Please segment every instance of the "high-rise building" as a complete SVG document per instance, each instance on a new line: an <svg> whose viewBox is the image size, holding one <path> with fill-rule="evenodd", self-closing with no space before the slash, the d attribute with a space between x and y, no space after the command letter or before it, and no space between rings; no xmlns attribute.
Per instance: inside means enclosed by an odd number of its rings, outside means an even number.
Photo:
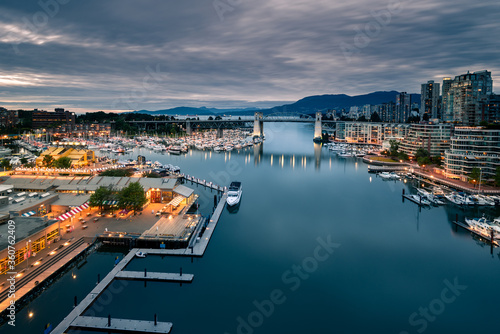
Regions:
<svg viewBox="0 0 500 334"><path fill-rule="evenodd" d="M480 72L469 73L457 76L451 82L448 88L445 96L445 80L443 83L443 105L445 112L445 121L452 122L463 125L477 125L481 122L482 118L481 102L490 95L492 94L492 83L491 72L487 71L478 71Z"/></svg>
<svg viewBox="0 0 500 334"><path fill-rule="evenodd" d="M400 92L396 97L396 122L403 123L405 123L410 115L411 109L411 95L405 92Z"/></svg>
<svg viewBox="0 0 500 334"><path fill-rule="evenodd" d="M427 115L427 119L441 119L441 113L439 107L440 88L440 84L435 82L431 80L426 83L421 85L421 93L420 116L422 120L425 114Z"/></svg>
<svg viewBox="0 0 500 334"><path fill-rule="evenodd" d="M442 120L446 122L453 122L452 107L448 108L448 106L453 105L449 103L449 101L450 95L448 94L451 86L451 84L453 81L450 77L443 78L442 90L441 107Z"/></svg>
<svg viewBox="0 0 500 334"><path fill-rule="evenodd" d="M480 106L481 110L481 121L485 121L488 123L500 123L500 95L495 94L491 94L481 100Z"/></svg>
<svg viewBox="0 0 500 334"><path fill-rule="evenodd" d="M431 121L431 122L412 124L408 134L400 145L400 150L410 156L414 156L419 148L423 148L429 152L431 156L440 156L444 154L445 150L449 148L452 129L451 124L435 123Z"/></svg>

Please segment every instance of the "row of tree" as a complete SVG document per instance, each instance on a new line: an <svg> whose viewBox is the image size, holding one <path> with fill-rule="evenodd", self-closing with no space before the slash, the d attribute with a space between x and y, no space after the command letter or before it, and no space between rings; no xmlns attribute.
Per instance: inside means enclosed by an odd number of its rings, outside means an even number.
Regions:
<svg viewBox="0 0 500 334"><path fill-rule="evenodd" d="M119 191L115 190L112 186L100 186L91 196L89 200L89 205L92 207L99 207L100 210L112 208L111 202L117 201L116 207L119 209L124 209L130 211L132 210L137 211L142 210L143 206L147 203L147 200L144 189L139 182L132 182L125 188Z"/></svg>

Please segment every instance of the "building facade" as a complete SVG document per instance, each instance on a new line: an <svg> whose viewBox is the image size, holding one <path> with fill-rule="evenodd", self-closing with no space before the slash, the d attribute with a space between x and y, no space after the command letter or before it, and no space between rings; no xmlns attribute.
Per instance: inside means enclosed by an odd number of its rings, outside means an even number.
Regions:
<svg viewBox="0 0 500 334"><path fill-rule="evenodd" d="M411 111L411 106L412 102L411 99L411 95L405 92L400 92L396 97L396 103L395 107L396 117L395 121L399 123L406 123L410 115Z"/></svg>
<svg viewBox="0 0 500 334"><path fill-rule="evenodd" d="M440 84L435 82L431 80L426 83L421 85L421 92L420 115L421 119L423 119L424 115L427 115L428 119L441 119L441 114L439 106L440 90Z"/></svg>
<svg viewBox="0 0 500 334"><path fill-rule="evenodd" d="M379 123L373 122L337 122L336 140L341 142L369 144L382 145L385 138L396 137L401 138L405 137L408 133L410 126L409 124Z"/></svg>
<svg viewBox="0 0 500 334"><path fill-rule="evenodd" d="M445 170L446 176L466 180L473 168L480 168L483 180L494 178L496 173L496 169L500 164L500 129L488 129L481 127L456 127L450 141L450 148L445 153Z"/></svg>
<svg viewBox="0 0 500 334"><path fill-rule="evenodd" d="M479 72L469 73L457 76L450 82L445 97L444 82L443 83L443 108L445 111L445 121L467 126L479 125L482 120L482 113L481 102L492 94L492 83L491 72L487 71L481 71Z"/></svg>
<svg viewBox="0 0 500 334"><path fill-rule="evenodd" d="M400 150L410 156L414 157L418 149L422 148L428 151L431 156L442 156L449 147L452 130L452 125L450 124L429 122L425 123L411 124L408 134L399 146Z"/></svg>
<svg viewBox="0 0 500 334"><path fill-rule="evenodd" d="M38 110L33 111L32 118L32 124L33 128L42 128L53 127L58 125L66 127L67 131L71 131L74 127L75 123L75 114L62 108L56 108L54 112L50 112L46 111Z"/></svg>

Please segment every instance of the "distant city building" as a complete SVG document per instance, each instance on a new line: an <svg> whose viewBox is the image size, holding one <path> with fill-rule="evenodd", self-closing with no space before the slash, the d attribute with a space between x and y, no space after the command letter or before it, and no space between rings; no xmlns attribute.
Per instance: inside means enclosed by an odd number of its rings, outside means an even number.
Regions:
<svg viewBox="0 0 500 334"><path fill-rule="evenodd" d="M411 124L408 134L399 146L400 150L410 156L414 157L418 149L422 148L428 151L431 156L440 156L450 147L450 139L452 131L452 125L449 124L430 122Z"/></svg>
<svg viewBox="0 0 500 334"><path fill-rule="evenodd" d="M449 84L447 80L443 81L443 101L444 119L445 121L463 125L478 125L482 120L481 102L490 95L492 94L492 83L491 72L487 71L481 71L479 72L469 73L457 76ZM447 85L446 92L446 97L444 88L445 84Z"/></svg>
<svg viewBox="0 0 500 334"><path fill-rule="evenodd" d="M34 109L32 117L32 124L33 128L41 128L54 127L58 125L65 126L67 129L67 131L71 131L74 127L75 123L75 114L62 108L56 108L54 112L42 111Z"/></svg>
<svg viewBox="0 0 500 334"><path fill-rule="evenodd" d="M500 164L500 129L492 130L481 127L455 127L454 134L451 138L450 143L450 148L445 153L445 173L446 177L459 178L466 181L473 168L480 168L483 180L495 178L496 169Z"/></svg>
<svg viewBox="0 0 500 334"><path fill-rule="evenodd" d="M451 85L453 81L451 78L447 77L443 79L440 108L441 110L442 120L448 122L452 122L453 119L451 103L450 105L449 101L449 97L448 93L450 89Z"/></svg>
<svg viewBox="0 0 500 334"><path fill-rule="evenodd" d="M396 119L395 121L399 123L406 123L407 120L410 115L412 102L411 101L411 95L405 92L400 92L396 97Z"/></svg>
<svg viewBox="0 0 500 334"><path fill-rule="evenodd" d="M382 121L385 122L395 123L396 121L396 111L395 113L396 108L396 104L393 102L388 102L390 103L385 103L379 106L379 115Z"/></svg>
<svg viewBox="0 0 500 334"><path fill-rule="evenodd" d="M441 119L441 115L439 107L440 88L440 84L435 82L431 80L426 83L421 85L421 93L420 116L422 120L426 114L428 119Z"/></svg>
<svg viewBox="0 0 500 334"><path fill-rule="evenodd" d="M480 104L481 114L481 121L485 121L488 123L500 123L500 95L495 94L491 94L481 100Z"/></svg>
<svg viewBox="0 0 500 334"><path fill-rule="evenodd" d="M19 122L19 115L17 110L8 110L4 108L0 108L0 126L3 127L11 127L16 126Z"/></svg>

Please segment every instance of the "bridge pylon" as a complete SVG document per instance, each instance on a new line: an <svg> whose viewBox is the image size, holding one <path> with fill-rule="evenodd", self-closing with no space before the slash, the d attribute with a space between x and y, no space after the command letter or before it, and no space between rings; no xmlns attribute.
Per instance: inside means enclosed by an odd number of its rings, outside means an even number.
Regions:
<svg viewBox="0 0 500 334"><path fill-rule="evenodd" d="M255 112L254 117L253 137L263 137L263 113L261 112Z"/></svg>
<svg viewBox="0 0 500 334"><path fill-rule="evenodd" d="M314 135L314 139L319 138L319 140L322 136L322 113L320 112L316 112L315 127Z"/></svg>

